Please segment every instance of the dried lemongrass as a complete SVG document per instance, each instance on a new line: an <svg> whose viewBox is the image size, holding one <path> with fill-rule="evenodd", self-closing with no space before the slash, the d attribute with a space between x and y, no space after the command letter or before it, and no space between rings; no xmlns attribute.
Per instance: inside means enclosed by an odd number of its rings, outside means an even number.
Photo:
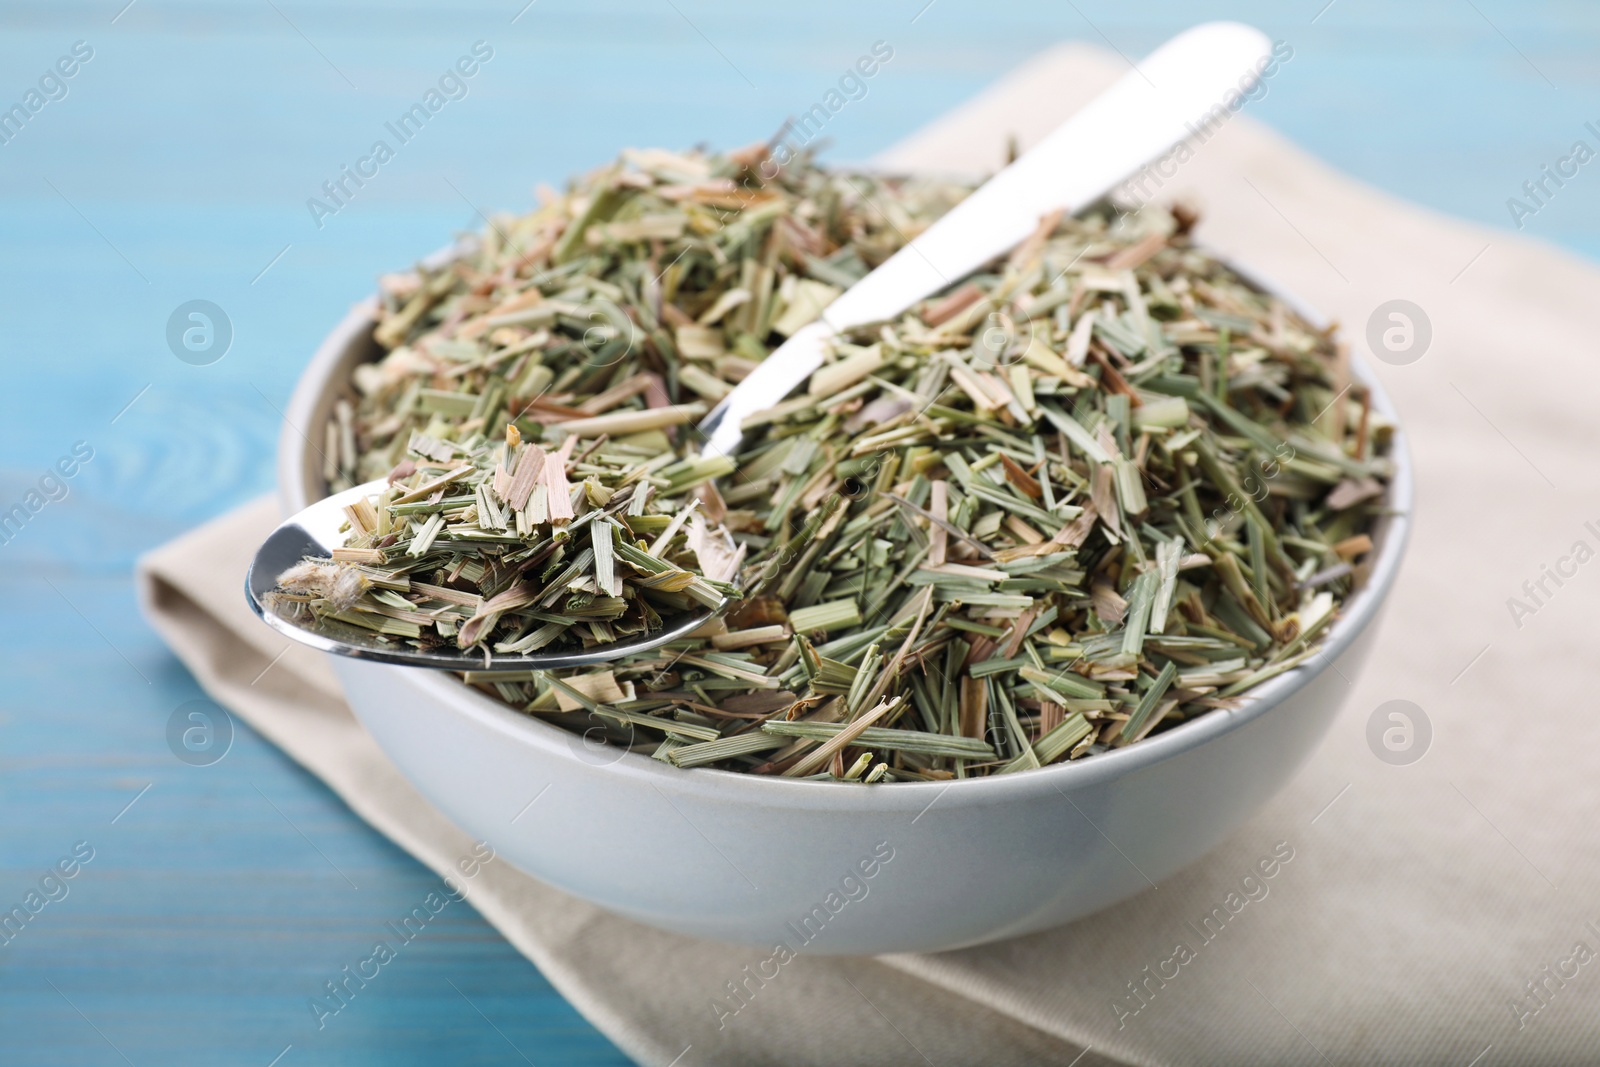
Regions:
<svg viewBox="0 0 1600 1067"><path fill-rule="evenodd" d="M454 442L509 421L535 440L546 425L590 436L626 437L665 451L687 443L685 429L820 308L959 200L966 190L955 183L823 171L804 153L778 166L758 147L724 155L639 150L576 180L566 192L544 191L542 205L522 217L499 216L451 262L383 278L375 337L386 355L354 371L354 402L341 401L329 426L328 480L333 491L380 477L404 459L412 432Z"/></svg>
<svg viewBox="0 0 1600 1067"><path fill-rule="evenodd" d="M510 654L606 643L660 630L664 616L692 608L720 608L736 587L701 573L698 553L682 532L696 501L681 494L699 483L686 479L676 494L652 493L654 458L649 451L597 439L575 459L576 433L547 450L508 426L503 442L477 442L452 451L446 475L430 475L440 451L433 440L418 434L411 440L410 472L396 477L376 501L362 500L347 509L349 540L331 562L303 560L279 576L279 596L298 600L315 615L365 627L423 649L451 645ZM624 693L613 685L589 696L611 703ZM646 553L643 537L664 522ZM699 526L702 541L717 537Z"/></svg>
<svg viewBox="0 0 1600 1067"><path fill-rule="evenodd" d="M572 425L656 450L619 513L641 511L656 494L695 493L700 509L638 516L639 541L608 550L641 590L676 590L682 574L656 570L655 540L721 521L739 548L714 566L747 592L726 618L683 641L610 665L621 694L582 705L608 722L607 738L673 764L845 781L938 780L1022 771L1123 746L1246 697L1251 687L1304 663L1364 573L1388 475L1388 426L1348 377L1334 340L1194 246L1186 234L1192 219L1160 211L1048 221L1018 252L895 320L848 334L801 393L745 421L751 440L733 473L697 456L674 408L712 402L829 294L850 281L816 258L794 257L786 221L739 246L693 290L647 287L620 254L598 255L639 232L669 233L656 209L631 218L589 217L635 195L614 193L575 222L600 236L531 243L545 223L527 225L474 274L422 282L392 302L394 353L371 371L354 420L366 474L396 461L395 434L423 433L433 478L445 475L488 413L514 414L518 431L553 444ZM585 350L563 329L584 287L621 289L627 318L648 340L601 374L584 357L628 333L620 320L597 323ZM570 675L468 676L468 681L529 712L565 722ZM739 210L806 221L808 199L741 174ZM839 241L824 258L868 265L904 238L864 224L875 248ZM541 271L564 271L560 285L526 285L510 296L501 280ZM912 186L870 190L914 222ZM683 205L696 196L651 176L645 196ZM664 236L653 270L683 249ZM837 212L864 211L861 200L840 197Z"/></svg>

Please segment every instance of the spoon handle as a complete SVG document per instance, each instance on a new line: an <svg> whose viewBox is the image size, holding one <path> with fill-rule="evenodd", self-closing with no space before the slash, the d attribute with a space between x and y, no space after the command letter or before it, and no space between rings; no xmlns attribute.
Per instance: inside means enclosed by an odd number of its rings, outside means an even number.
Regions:
<svg viewBox="0 0 1600 1067"><path fill-rule="evenodd" d="M701 422L705 455L729 454L739 446L742 419L779 401L820 366L826 344L838 331L895 317L919 301L955 283L1028 237L1045 213L1061 208L1073 213L1094 202L1142 165L1203 129L1214 130L1233 113L1226 102L1251 89L1273 48L1261 31L1235 22L1213 22L1194 27L1169 40L1042 140L828 306L818 320L797 332L776 350Z"/></svg>

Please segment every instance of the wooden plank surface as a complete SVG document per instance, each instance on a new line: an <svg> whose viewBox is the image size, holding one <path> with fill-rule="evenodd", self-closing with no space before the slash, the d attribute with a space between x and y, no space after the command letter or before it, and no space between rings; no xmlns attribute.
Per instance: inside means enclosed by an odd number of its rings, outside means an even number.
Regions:
<svg viewBox="0 0 1600 1067"><path fill-rule="evenodd" d="M952 106L1045 44L1071 36L1136 56L1201 17L1241 17L1292 43L1296 54L1253 112L1351 173L1436 208L1510 228L1507 200L1572 146L1600 116L1591 58L1600 39L1600 11L1574 2L1379 5L1360 0L1259 3L971 3L966 0L770 5L692 0L586 3L570 0L398 8L372 2L9 3L0 13L0 107L18 100L80 40L92 53L0 150L0 512L21 501L78 441L94 454L0 551L0 911L21 903L51 866L84 841L95 855L0 951L0 1064L561 1064L626 1062L467 906L453 903L321 1029L308 1002L438 883L263 740L242 727L221 762L190 767L168 749L167 720L199 690L138 617L129 578L137 553L270 488L278 412L315 342L381 271L404 265L492 210L527 208L532 186L605 161L623 144L748 143L821 98L859 54L886 40L895 56L828 124L835 159L863 158ZM494 51L452 99L321 226L306 205L479 40ZM1585 254L1600 254L1600 179L1583 171L1544 199L1525 229ZM205 367L175 359L164 334L174 308L197 297L222 306L234 334L227 356Z"/></svg>

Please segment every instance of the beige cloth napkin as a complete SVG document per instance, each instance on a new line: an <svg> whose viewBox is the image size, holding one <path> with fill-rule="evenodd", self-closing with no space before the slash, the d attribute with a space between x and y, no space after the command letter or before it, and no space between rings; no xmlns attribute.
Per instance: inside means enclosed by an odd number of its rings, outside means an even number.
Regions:
<svg viewBox="0 0 1600 1067"><path fill-rule="evenodd" d="M1131 901L1049 933L945 955L798 960L719 1029L712 1004L757 952L662 933L601 912L498 863L474 882L473 903L624 1051L648 1064L1263 1064L1575 1064L1600 1062L1600 749L1588 624L1600 585L1600 481L1593 402L1600 383L1591 325L1600 289L1596 268L1528 240L1444 219L1344 179L1247 118L1234 118L1164 185L1204 209L1203 237L1339 318L1359 350L1373 309L1395 297L1415 301L1432 321L1432 347L1412 365L1376 365L1407 421L1420 483L1414 541L1376 652L1325 745L1281 795L1206 859ZM156 551L140 564L146 613L209 692L326 781L356 812L435 870L446 871L471 843L406 783L347 711L326 663L253 620L239 595L246 556L276 517L262 500ZM992 168L1009 133L1029 145L1123 68L1096 51L1065 45L882 157L889 166L967 172ZM1412 700L1431 722L1431 746L1421 761L1401 767L1380 761L1367 741L1369 715L1390 699ZM1273 852L1292 856L1269 881L1243 882ZM1533 592L1547 564L1567 573Z"/></svg>

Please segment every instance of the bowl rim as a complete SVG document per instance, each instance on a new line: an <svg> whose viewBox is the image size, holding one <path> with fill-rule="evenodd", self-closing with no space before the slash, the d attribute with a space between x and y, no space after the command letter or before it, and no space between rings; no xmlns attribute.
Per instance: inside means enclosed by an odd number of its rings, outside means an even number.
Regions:
<svg viewBox="0 0 1600 1067"><path fill-rule="evenodd" d="M412 684L440 704L548 756L656 787L670 785L675 792L760 805L813 808L928 809L948 788L959 787L966 802L999 803L1048 790L1080 789L1165 762L1239 728L1274 709L1315 680L1376 621L1397 576L1409 540L1415 489L1408 439L1392 400L1363 357L1352 349L1349 367L1352 378L1370 391L1373 408L1393 425L1389 456L1394 469L1387 492L1387 512L1377 523L1372 567L1365 585L1344 602L1311 659L1246 691L1240 707L1212 711L1136 743L1083 759L1009 774L926 782L894 782L891 788L849 788L857 783L808 781L702 767L672 768L649 756L618 749L616 758L602 764L579 756L572 743L581 739L570 731L518 711L439 671L364 663L372 669L409 671ZM305 432L337 384L331 378L346 361L350 348L371 333L376 296L359 301L319 346L294 389L280 436L278 464L280 502L288 514L302 509L310 499ZM1326 329L1330 321L1291 291L1234 258L1206 249L1250 284L1277 297L1316 328ZM437 251L428 261L435 262L457 252L458 246Z"/></svg>

